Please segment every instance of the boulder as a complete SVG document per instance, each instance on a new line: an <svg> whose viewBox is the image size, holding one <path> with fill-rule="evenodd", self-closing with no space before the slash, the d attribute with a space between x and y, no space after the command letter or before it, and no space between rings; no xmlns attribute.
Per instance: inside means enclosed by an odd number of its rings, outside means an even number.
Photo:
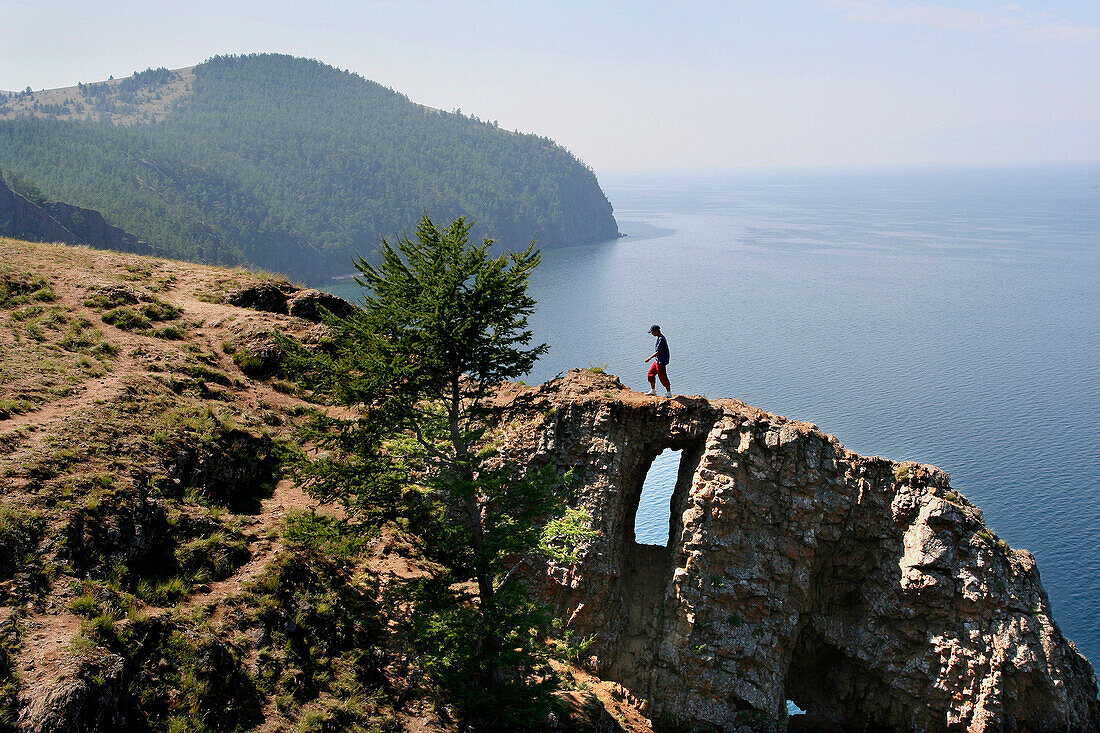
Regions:
<svg viewBox="0 0 1100 733"><path fill-rule="evenodd" d="M344 299L332 294L313 289L307 289L298 292L291 296L287 302L289 314L309 321L318 322L322 321L319 307L326 309L334 315L341 318L345 318L356 311L356 307Z"/></svg>
<svg viewBox="0 0 1100 733"><path fill-rule="evenodd" d="M30 701L21 712L18 729L27 733L82 733L86 731L123 730L126 722L120 707L120 699L124 690L123 681L125 660L121 657L98 648L63 662L64 670L40 689L25 691L24 698Z"/></svg>
<svg viewBox="0 0 1100 733"><path fill-rule="evenodd" d="M288 291L293 292L291 286L284 284L278 284L271 282L261 282L240 289L228 295L225 301L230 305L262 311L283 314L287 314Z"/></svg>

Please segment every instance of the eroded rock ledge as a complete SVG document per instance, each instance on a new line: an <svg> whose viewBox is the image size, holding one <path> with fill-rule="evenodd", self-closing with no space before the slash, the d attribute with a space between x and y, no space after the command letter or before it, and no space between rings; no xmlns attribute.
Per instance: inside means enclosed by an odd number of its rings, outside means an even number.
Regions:
<svg viewBox="0 0 1100 733"><path fill-rule="evenodd" d="M932 466L858 456L810 424L790 421L732 400L651 398L624 388L615 377L575 370L543 387L506 389L499 398L517 405L516 416L502 452L513 459L577 472L577 503L589 509L599 534L573 569L551 567L539 580L541 588L579 635L595 635L592 663L599 675L619 682L648 704L652 719L731 730L781 730L787 726L786 700L794 700L817 730L1098 730L1097 682L1090 664L1056 626L1031 553L1011 549L984 525L981 511L949 487L949 475ZM667 547L636 544L634 522L644 478L654 458L664 449L682 450Z"/></svg>

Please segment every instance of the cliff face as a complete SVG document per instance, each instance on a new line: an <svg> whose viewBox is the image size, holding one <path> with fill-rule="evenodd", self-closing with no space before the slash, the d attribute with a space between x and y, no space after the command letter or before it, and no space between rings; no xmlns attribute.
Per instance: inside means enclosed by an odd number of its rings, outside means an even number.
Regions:
<svg viewBox="0 0 1100 733"><path fill-rule="evenodd" d="M822 729L969 730L1097 730L1099 717L1094 670L1055 625L1032 555L1011 548L984 526L982 512L950 488L948 475L936 467L857 456L809 424L789 421L731 400L649 398L623 388L615 378L574 370L562 379L518 396L545 400L539 413L525 412L509 435L503 452L513 458L576 471L578 503L589 510L599 534L573 569L551 567L539 583L576 633L595 636L593 663L601 676L618 681L648 704L652 718L725 729L778 730L786 726L788 698L810 713L800 724ZM666 448L683 452L671 505L669 543L663 547L635 543L634 522L644 478L655 456Z"/></svg>
<svg viewBox="0 0 1100 733"><path fill-rule="evenodd" d="M36 203L13 191L0 180L0 236L37 241L57 242L91 246L97 248L137 254L152 254L152 248L133 235L109 224L100 212L60 202Z"/></svg>

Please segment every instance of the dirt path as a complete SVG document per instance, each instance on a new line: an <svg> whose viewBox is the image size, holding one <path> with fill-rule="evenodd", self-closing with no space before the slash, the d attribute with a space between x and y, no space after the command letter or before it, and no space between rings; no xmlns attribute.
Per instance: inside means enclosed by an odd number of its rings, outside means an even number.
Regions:
<svg viewBox="0 0 1100 733"><path fill-rule="evenodd" d="M65 609L55 608L54 610L29 616L20 622L22 640L15 666L20 682L19 698L20 708L25 710L27 706L61 677L63 665L71 658L68 648L80 630L81 618Z"/></svg>
<svg viewBox="0 0 1100 733"><path fill-rule="evenodd" d="M306 510L317 505L304 491L289 479L279 481L274 492L270 498L263 500L261 512L253 517L250 526L248 549L252 555L251 559L239 568L229 577L209 584L205 589L192 595L179 606L199 607L219 603L241 591L244 585L257 578L268 564L283 547L280 537L274 532L290 512ZM217 608L211 620L220 621L223 609Z"/></svg>
<svg viewBox="0 0 1100 733"><path fill-rule="evenodd" d="M82 618L67 609L67 600L62 593L50 597L45 611L28 616L20 622L22 641L15 665L21 681L20 704L24 708L33 700L45 693L63 674L66 663L71 661L70 646L80 631ZM252 519L249 546L252 557L228 578L215 582L172 607L150 609L150 615L155 617L174 609L215 605L240 592L244 585L257 577L283 546L277 538L268 538L269 531L276 529L290 511L307 509L312 505L309 497L290 480L281 480L271 497L263 501L263 510ZM211 619L215 622L219 620L223 609L216 608Z"/></svg>
<svg viewBox="0 0 1100 733"><path fill-rule="evenodd" d="M100 400L109 400L117 391L122 382L122 376L125 371L117 362L111 366L111 372L99 378L92 378L80 384L82 391L44 404L32 411L14 414L0 422L0 437L15 431L24 426L44 426L58 419L70 416L75 410Z"/></svg>

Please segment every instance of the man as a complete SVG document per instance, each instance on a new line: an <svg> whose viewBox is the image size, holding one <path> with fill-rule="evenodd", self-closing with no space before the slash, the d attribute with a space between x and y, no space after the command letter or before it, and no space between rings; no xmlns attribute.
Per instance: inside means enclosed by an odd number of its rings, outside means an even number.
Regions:
<svg viewBox="0 0 1100 733"><path fill-rule="evenodd" d="M666 366L669 362L669 348L659 326L654 324L648 332L656 337L655 352L644 361L653 361L647 375L651 388L646 395L656 395L656 381L657 376L666 390L666 397L671 397L671 387L666 371Z"/></svg>

